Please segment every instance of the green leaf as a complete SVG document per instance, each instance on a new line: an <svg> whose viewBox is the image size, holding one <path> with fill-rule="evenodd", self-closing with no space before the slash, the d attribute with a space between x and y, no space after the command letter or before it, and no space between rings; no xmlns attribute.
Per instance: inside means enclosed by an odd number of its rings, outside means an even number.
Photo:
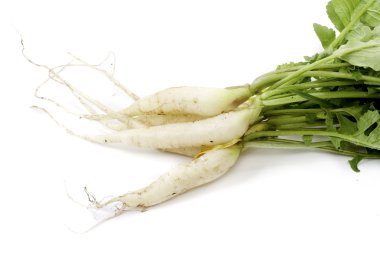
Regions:
<svg viewBox="0 0 380 253"><path fill-rule="evenodd" d="M356 9L359 5L361 2L361 0L331 0L326 7L328 16L332 22L339 31L341 31L351 22L351 18Z"/></svg>
<svg viewBox="0 0 380 253"><path fill-rule="evenodd" d="M343 134L350 135L351 135L357 132L358 129L357 126L356 122L354 122L350 120L346 117L340 113L338 113L337 116L340 126L338 132Z"/></svg>
<svg viewBox="0 0 380 253"><path fill-rule="evenodd" d="M372 36L375 37L380 37L380 25L376 26L372 31Z"/></svg>
<svg viewBox="0 0 380 253"><path fill-rule="evenodd" d="M312 63L316 61L320 58L320 55L317 53L311 56L304 56L305 61L309 63Z"/></svg>
<svg viewBox="0 0 380 253"><path fill-rule="evenodd" d="M326 122L327 130L334 132L338 132L342 134L351 136L351 135L356 133L358 128L357 127L356 122L353 122L346 117L341 113L337 113L336 115L338 119L339 124L339 128L337 128L337 126L334 122L334 117L332 113L328 112L327 115ZM342 148L342 142L345 140L340 138L334 137L330 137L330 140L334 146L337 150L341 150Z"/></svg>
<svg viewBox="0 0 380 253"><path fill-rule="evenodd" d="M380 151L380 112L372 107L360 116L358 120L352 121L353 117L350 115L351 119L345 116L343 113L347 113L344 110L335 114L331 111L335 111L337 110L327 111L326 120L325 122L327 131L339 133L343 137L330 137L330 142L334 145L335 149L340 150L345 149L343 145L344 142L351 142L352 144L373 149ZM337 117L339 125L336 123L334 114Z"/></svg>
<svg viewBox="0 0 380 253"><path fill-rule="evenodd" d="M365 42L369 41L373 39L380 38L380 25L373 27L373 30L370 26L366 25L362 24L364 23L359 22L351 32L347 34L346 38L348 41L352 41L356 40L360 41ZM380 13L380 8L379 11Z"/></svg>
<svg viewBox="0 0 380 253"><path fill-rule="evenodd" d="M326 7L328 16L337 29L341 31L353 21L353 16L359 15L359 19L363 24L368 26L372 28L380 25L380 0L331 0ZM354 23L350 25L355 25Z"/></svg>
<svg viewBox="0 0 380 253"><path fill-rule="evenodd" d="M374 110L375 111L369 110L359 119L359 120L357 123L359 134L365 133L370 127L378 121L380 120L380 114L378 111Z"/></svg>
<svg viewBox="0 0 380 253"><path fill-rule="evenodd" d="M357 81L362 80L363 74L359 71L353 71L352 73L351 71L352 78Z"/></svg>
<svg viewBox="0 0 380 253"><path fill-rule="evenodd" d="M352 40L367 41L371 39L373 35L370 27L363 24L364 23L359 22L351 32L347 34L346 39L348 40Z"/></svg>
<svg viewBox="0 0 380 253"><path fill-rule="evenodd" d="M370 5L366 12L361 18L361 22L371 27L375 27L379 25L380 25L380 2L379 0L375 0L373 4ZM363 6L370 0L362 0L360 5Z"/></svg>
<svg viewBox="0 0 380 253"><path fill-rule="evenodd" d="M285 63L277 66L276 70L281 70L290 68L294 67L298 67L303 66L307 63L303 62L288 62L290 63Z"/></svg>
<svg viewBox="0 0 380 253"><path fill-rule="evenodd" d="M347 43L334 52L339 58L348 62L353 65L363 67L369 67L377 71L380 71L380 38L376 38L366 42L364 42L357 40L352 40Z"/></svg>
<svg viewBox="0 0 380 253"><path fill-rule="evenodd" d="M353 171L357 172L361 172L360 171L358 167L359 162L363 159L363 157L359 155L356 155L353 159L349 161L349 163Z"/></svg>
<svg viewBox="0 0 380 253"><path fill-rule="evenodd" d="M330 48L335 49L345 43L346 38L348 34L356 28L359 22L361 22L365 25L369 26L371 29L379 24L380 24L380 15L378 11L380 7L380 0L331 0L327 6L327 12L331 20L339 31L342 31L337 38L331 43Z"/></svg>
<svg viewBox="0 0 380 253"><path fill-rule="evenodd" d="M319 25L321 24L314 23L313 25L315 33L316 33L323 47L323 48L327 49L331 43L335 40L336 36L336 34L334 30L325 26Z"/></svg>
<svg viewBox="0 0 380 253"><path fill-rule="evenodd" d="M335 109L334 112L338 112L342 113L343 112L350 115L355 118L356 121L360 121L359 120L362 116L364 111L369 109L367 105L362 105L360 106L355 106L343 108Z"/></svg>
<svg viewBox="0 0 380 253"><path fill-rule="evenodd" d="M355 138L366 146L375 149L380 150L380 115L379 111L375 110L369 110L358 120L357 125L358 131L354 134L353 135Z"/></svg>

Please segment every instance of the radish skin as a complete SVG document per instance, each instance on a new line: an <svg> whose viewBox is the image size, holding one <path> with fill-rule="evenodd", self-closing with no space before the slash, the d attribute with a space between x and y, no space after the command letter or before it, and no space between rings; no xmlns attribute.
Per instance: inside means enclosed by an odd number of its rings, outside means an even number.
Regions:
<svg viewBox="0 0 380 253"><path fill-rule="evenodd" d="M221 113L231 111L248 98L251 94L247 85L242 87L230 88L219 89L221 88L191 87L176 87L167 89L138 100L129 107L123 110L122 113L131 116L150 114L192 114L207 117L215 116Z"/></svg>
<svg viewBox="0 0 380 253"><path fill-rule="evenodd" d="M178 195L196 187L200 186L215 180L223 175L236 163L241 151L241 145L235 145L228 148L216 150L211 150L204 155L186 164L179 165L172 170L162 175L148 186L136 191L130 192L121 196L116 197L109 200L104 203L96 203L96 208L101 208L113 204L122 204L122 210L137 208L142 208L142 209L153 206L168 200Z"/></svg>
<svg viewBox="0 0 380 253"><path fill-rule="evenodd" d="M79 116L87 119L96 121L115 120L119 118L123 119L124 125L125 125L124 129L139 128L143 128L151 126L155 126L168 124L188 122L192 122L204 119L205 118L200 116L194 115L141 115L133 117L128 116L118 113L118 118L113 117L112 115L106 114L92 114L86 115L84 114Z"/></svg>
<svg viewBox="0 0 380 253"><path fill-rule="evenodd" d="M169 114L165 115L141 115L133 117L134 120L139 121L144 124L148 126L155 126L168 124L179 123L188 122L192 122L204 119L204 117L196 115L180 115Z"/></svg>
<svg viewBox="0 0 380 253"><path fill-rule="evenodd" d="M196 147L222 144L241 137L246 131L251 123L257 118L261 111L261 107L254 106L227 113L221 114L217 116L198 121L172 124L156 126L145 128L127 130L105 135L90 136L84 135L82 137L93 142L104 143L120 143L127 144L139 147L165 149L191 147Z"/></svg>
<svg viewBox="0 0 380 253"><path fill-rule="evenodd" d="M190 157L193 157L200 153L203 150L199 147L185 147L181 148L177 148L165 149L161 149L162 151L172 153L178 154Z"/></svg>

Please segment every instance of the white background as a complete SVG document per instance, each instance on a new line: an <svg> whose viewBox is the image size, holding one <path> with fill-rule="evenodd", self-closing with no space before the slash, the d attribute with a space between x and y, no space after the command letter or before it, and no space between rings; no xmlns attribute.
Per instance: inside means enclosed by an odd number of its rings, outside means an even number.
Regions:
<svg viewBox="0 0 380 253"><path fill-rule="evenodd" d="M130 212L107 222L88 233L78 235L71 230L83 231L96 221L88 211L70 202L65 192L65 181L69 192L76 193L80 201L87 203L81 188L86 184L98 197L120 194L143 186L186 158L170 154L128 148L118 149L96 145L68 135L45 115L29 108L31 104L38 103L33 97L34 88L46 78L47 72L30 64L22 57L19 32L23 35L27 54L36 61L51 66L67 63L71 58L65 52L71 52L92 63L100 62L110 50L115 53L117 60L115 76L124 84L140 95L146 95L169 86L188 85L221 87L249 83L257 76L271 70L281 63L302 60L303 55L310 55L320 50L319 42L313 33L312 22L329 23L324 11L327 1L278 0L268 1L197 1L80 1L74 0L52 1L2 0L0 4L0 112L1 117L0 190L0 252L245 252L380 252L380 161L363 161L360 174L352 172L347 163L348 158L312 151L251 150L243 155L236 166L220 180L185 194L145 212ZM103 78L88 86L93 90L112 86ZM113 98L107 92L104 97Z"/></svg>

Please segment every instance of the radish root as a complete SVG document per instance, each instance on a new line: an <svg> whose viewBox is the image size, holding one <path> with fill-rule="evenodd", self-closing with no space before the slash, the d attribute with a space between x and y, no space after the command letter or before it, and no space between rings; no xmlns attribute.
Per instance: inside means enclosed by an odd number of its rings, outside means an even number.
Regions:
<svg viewBox="0 0 380 253"><path fill-rule="evenodd" d="M242 150L240 139L259 115L261 111L260 103L256 100L248 99L251 95L248 86L222 89L195 87L179 87L165 90L145 98L140 98L114 78L115 61L111 73L101 67L111 54L101 64L91 65L73 54L67 53L73 58L69 63L52 68L32 61L25 53L25 47L21 39L23 56L32 64L48 70L48 78L36 88L34 96L38 99L48 102L70 114L83 119L98 122L110 131L103 135L95 135L81 134L67 127L45 108L40 106L32 106L32 108L40 110L47 114L52 120L69 134L96 143L119 143L148 148L156 148L164 151L182 154L194 157L189 163L179 165L174 169L164 174L144 188L115 197L99 200L84 187L84 191L90 204L89 208L107 211L111 210L112 216L102 220L89 229L90 230L104 222L119 215L128 210L142 210L166 201L194 188L198 187L213 181L225 174L236 162ZM117 111L83 93L61 75L65 70L74 67L86 67L94 70L106 76L114 85L135 102L125 109ZM79 113L73 111L51 98L40 95L40 90L51 80L63 86L79 101L85 112Z"/></svg>
<svg viewBox="0 0 380 253"><path fill-rule="evenodd" d="M114 216L116 216L124 211L131 210L144 210L149 207L159 204L175 197L185 192L213 181L225 174L236 162L242 149L241 145L238 144L227 148L209 151L202 156L189 162L189 163L180 165L161 176L149 185L139 190L130 192L120 196L112 198L110 200L98 202L95 197L86 190L89 201L94 208L101 209L116 205L117 209Z"/></svg>
<svg viewBox="0 0 380 253"><path fill-rule="evenodd" d="M109 129L119 131L130 128L138 128L145 127L144 124L125 115L122 115L114 111L98 101L89 97L77 89L60 75L66 68L73 67L88 67L102 73L117 87L134 100L138 99L138 96L125 87L113 77L113 73L111 74L104 69L100 67L110 56L110 54L99 64L91 65L70 53L69 54L73 59L70 63L58 66L52 68L42 64L37 63L29 58L26 54L23 39L21 39L22 51L23 56L32 64L38 67L44 68L48 70L48 79L46 80L37 87L34 94L37 99L43 100L51 103L68 113L77 117L95 121L97 121ZM72 111L54 100L50 98L39 95L39 90L51 80L68 88L74 97L79 101L89 114L79 114ZM99 115L93 107L103 112L108 117L97 117ZM120 123L116 126L109 123L110 120L115 120ZM74 64L73 61L78 61L80 64ZM111 64L115 67L115 63Z"/></svg>

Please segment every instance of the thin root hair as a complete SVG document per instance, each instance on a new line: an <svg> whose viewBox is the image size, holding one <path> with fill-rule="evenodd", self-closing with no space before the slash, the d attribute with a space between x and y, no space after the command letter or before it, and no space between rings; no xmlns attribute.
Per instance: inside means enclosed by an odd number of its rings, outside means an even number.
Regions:
<svg viewBox="0 0 380 253"><path fill-rule="evenodd" d="M69 55L79 62L83 64L83 65L98 71L105 75L113 84L121 90L128 96L135 101L139 99L139 96L138 96L133 92L120 83L119 81L115 79L114 74L116 62L116 58L113 53L108 54L111 55L113 55L114 59L113 70L111 74L104 69L99 67L103 64L96 65L92 65L88 63L76 56L71 53L68 53ZM103 61L104 63L108 58L109 56Z"/></svg>
<svg viewBox="0 0 380 253"><path fill-rule="evenodd" d="M117 87L123 90L126 94L134 99L138 98L137 96L126 88L119 82L113 78L113 74L108 73L107 71L99 67L102 64L108 59L111 54L108 55L106 59L99 64L95 65L91 65L70 53L69 53L74 59L69 63L51 68L45 65L37 63L26 55L23 39L21 39L22 51L23 56L33 65L47 69L49 72L49 78L39 85L36 89L34 94L36 98L49 102L62 109L66 112L81 118L97 121L109 129L116 131L121 131L130 128L134 128L134 126L141 127L145 127L142 123L129 118L128 116L119 114L98 101L89 97L77 89L60 75L67 67L83 66L91 68L101 72L107 76ZM49 80L52 80L67 87L75 97L90 114L79 114L74 112L51 98L39 95L40 88L47 84ZM105 113L106 113L107 117L97 117L98 113L94 110L93 106ZM119 122L117 125L108 123L111 120L115 120ZM73 64L73 60L81 62L79 64Z"/></svg>

